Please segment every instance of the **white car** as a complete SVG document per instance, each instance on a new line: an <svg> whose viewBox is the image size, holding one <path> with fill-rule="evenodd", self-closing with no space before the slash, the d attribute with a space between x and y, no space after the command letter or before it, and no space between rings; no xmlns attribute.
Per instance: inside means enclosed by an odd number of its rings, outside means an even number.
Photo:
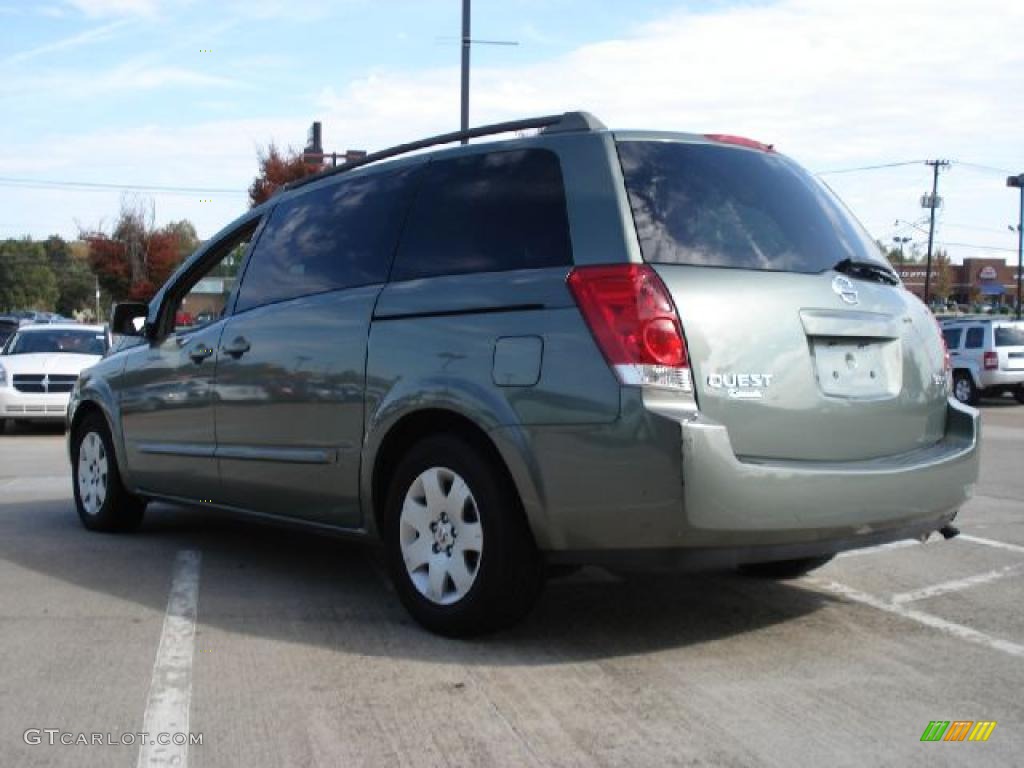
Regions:
<svg viewBox="0 0 1024 768"><path fill-rule="evenodd" d="M0 432L2 432L8 419L60 421L66 419L69 397L80 372L98 362L110 347L110 337L105 327L97 325L63 324L22 325L7 341L0 352Z"/></svg>

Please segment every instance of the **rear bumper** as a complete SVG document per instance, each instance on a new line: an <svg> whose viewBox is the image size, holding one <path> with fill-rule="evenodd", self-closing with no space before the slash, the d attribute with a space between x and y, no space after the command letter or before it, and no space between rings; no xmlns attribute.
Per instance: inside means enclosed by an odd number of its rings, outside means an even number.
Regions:
<svg viewBox="0 0 1024 768"><path fill-rule="evenodd" d="M0 419L37 420L64 421L67 417L67 412L70 393L39 394L23 393L11 387L0 387Z"/></svg>
<svg viewBox="0 0 1024 768"><path fill-rule="evenodd" d="M1024 383L1024 370L1003 370L984 370L979 373L979 386L984 389L995 388L1011 388Z"/></svg>
<svg viewBox="0 0 1024 768"><path fill-rule="evenodd" d="M949 400L944 438L933 446L885 458L848 462L787 461L765 462L736 457L726 427L695 413L631 405L624 396L623 418L618 425L601 427L601 433L579 434L571 441L562 429L555 441L540 427L527 437L536 452L544 503L542 512L526 507L539 543L551 561L592 563L706 567L822 555L927 534L947 524L971 495L978 476L980 428L979 411ZM616 461L594 471L593 461L611 450Z"/></svg>
<svg viewBox="0 0 1024 768"><path fill-rule="evenodd" d="M781 544L865 535L922 521L940 519L956 511L972 494L979 470L980 412L950 400L947 406L947 423L944 438L932 446L897 455L863 461L841 462L791 461L766 462L740 459L733 454L726 428L699 418L683 426L683 442L686 514L693 545L708 545L722 536L740 536L744 545Z"/></svg>
<svg viewBox="0 0 1024 768"><path fill-rule="evenodd" d="M891 527L880 528L871 532L797 543L765 545L701 547L657 548L622 550L564 551L547 553L547 560L553 564L570 564L583 563L627 570L660 571L686 571L730 569L741 565L818 557L908 539L924 539L955 519L956 512L949 512L939 517Z"/></svg>

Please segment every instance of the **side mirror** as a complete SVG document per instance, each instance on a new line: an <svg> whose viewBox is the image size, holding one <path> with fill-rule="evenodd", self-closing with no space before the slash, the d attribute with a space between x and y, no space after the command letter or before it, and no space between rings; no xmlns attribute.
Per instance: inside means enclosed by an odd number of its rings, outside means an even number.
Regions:
<svg viewBox="0 0 1024 768"><path fill-rule="evenodd" d="M144 303L132 302L125 302L114 305L111 323L111 333L126 336L144 336L146 329L146 319L148 315L148 305Z"/></svg>

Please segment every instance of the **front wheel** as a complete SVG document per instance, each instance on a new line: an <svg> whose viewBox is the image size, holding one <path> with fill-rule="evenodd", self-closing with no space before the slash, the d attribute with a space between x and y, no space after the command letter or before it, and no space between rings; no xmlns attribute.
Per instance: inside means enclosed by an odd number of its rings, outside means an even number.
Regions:
<svg viewBox="0 0 1024 768"><path fill-rule="evenodd" d="M532 607L543 584L544 564L532 538L513 486L502 471L478 449L458 438L446 435L429 437L413 447L398 465L389 486L382 528L389 570L399 596L409 613L426 629L447 636L471 636L506 627L522 618Z"/></svg>
<svg viewBox="0 0 1024 768"><path fill-rule="evenodd" d="M124 488L118 471L109 430L104 419L99 414L91 414L85 417L77 429L72 444L72 467L74 496L79 517L87 529L97 531L125 531L133 529L141 522L145 507L145 500L131 494Z"/></svg>
<svg viewBox="0 0 1024 768"><path fill-rule="evenodd" d="M745 575L761 578L784 580L794 579L805 575L811 571L823 566L833 559L834 555L823 556L772 562L748 564L739 567L739 571Z"/></svg>

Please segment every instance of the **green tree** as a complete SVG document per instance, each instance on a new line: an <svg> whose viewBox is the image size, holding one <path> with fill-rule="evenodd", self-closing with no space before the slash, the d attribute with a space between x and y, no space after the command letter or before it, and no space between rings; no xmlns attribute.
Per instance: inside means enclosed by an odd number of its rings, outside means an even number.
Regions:
<svg viewBox="0 0 1024 768"><path fill-rule="evenodd" d="M947 301L952 292L952 271L948 254L945 250L939 249L933 254L932 271L932 282L934 286L933 294L937 297Z"/></svg>
<svg viewBox="0 0 1024 768"><path fill-rule="evenodd" d="M55 234L42 243L48 261L57 281L58 297L55 303L56 312L70 317L76 312L94 309L95 278L86 261L74 255L71 244Z"/></svg>
<svg viewBox="0 0 1024 768"><path fill-rule="evenodd" d="M32 309L42 311L52 311L59 294L56 276L47 258L44 245L27 238L20 239L8 239L0 242L0 311L10 311L22 309Z"/></svg>

